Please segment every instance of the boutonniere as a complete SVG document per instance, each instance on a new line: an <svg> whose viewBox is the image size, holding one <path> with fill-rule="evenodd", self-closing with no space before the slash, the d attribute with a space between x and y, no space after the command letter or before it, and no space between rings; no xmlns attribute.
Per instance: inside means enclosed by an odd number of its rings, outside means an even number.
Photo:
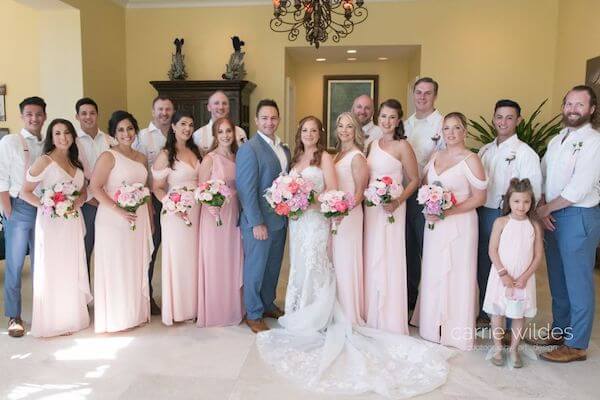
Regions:
<svg viewBox="0 0 600 400"><path fill-rule="evenodd" d="M577 142L572 143L573 149L573 155L575 154L583 148L583 142L581 141Z"/></svg>
<svg viewBox="0 0 600 400"><path fill-rule="evenodd" d="M442 137L438 134L436 134L430 138L432 139L430 140L434 141L435 144L439 143L438 142L441 138Z"/></svg>
<svg viewBox="0 0 600 400"><path fill-rule="evenodd" d="M509 156L505 158L505 160L510 166L510 163L516 159L516 154L513 150L513 152L511 152Z"/></svg>

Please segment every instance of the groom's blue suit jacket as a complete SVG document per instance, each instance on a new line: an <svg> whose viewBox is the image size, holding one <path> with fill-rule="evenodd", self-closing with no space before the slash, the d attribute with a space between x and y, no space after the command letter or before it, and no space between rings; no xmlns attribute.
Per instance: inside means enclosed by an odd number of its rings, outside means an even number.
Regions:
<svg viewBox="0 0 600 400"><path fill-rule="evenodd" d="M286 228L287 219L274 213L272 209L264 197L265 190L271 186L273 182L282 171L278 157L269 145L259 134L255 134L252 138L240 147L236 156L236 187L241 205L240 220L240 228L249 229L264 223L270 231ZM290 161L290 153L288 148L283 146L289 165Z"/></svg>

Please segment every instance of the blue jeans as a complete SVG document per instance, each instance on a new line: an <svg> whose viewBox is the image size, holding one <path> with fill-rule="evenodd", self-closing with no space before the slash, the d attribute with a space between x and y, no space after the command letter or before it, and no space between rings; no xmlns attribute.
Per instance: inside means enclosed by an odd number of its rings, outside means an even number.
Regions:
<svg viewBox="0 0 600 400"><path fill-rule="evenodd" d="M573 207L568 207L551 214L555 219L555 231L545 231L545 246L550 287L552 297L553 327L563 332L566 345L580 349L587 349L592 331L595 309L595 293L593 272L595 261L596 249L600 241L600 206L591 208Z"/></svg>
<svg viewBox="0 0 600 400"><path fill-rule="evenodd" d="M84 239L85 248L87 265L88 269L88 276L89 276L91 256L94 247L95 237L95 220L97 211L97 207L89 204L85 202L81 209L83 215L86 231Z"/></svg>
<svg viewBox="0 0 600 400"><path fill-rule="evenodd" d="M478 313L479 317L484 317L483 304L487 287L488 280L492 263L489 257L489 242L494 222L502 213L500 209L495 209L484 207L477 208L478 216L479 234L478 243L478 255L477 278L479 290L479 306Z"/></svg>
<svg viewBox="0 0 600 400"><path fill-rule="evenodd" d="M19 198L11 198L12 213L9 218L4 218L6 256L4 284L4 292L5 316L12 318L21 317L21 277L23 266L28 250L30 255L31 269L33 273L34 265L34 246L35 224L37 209Z"/></svg>
<svg viewBox="0 0 600 400"><path fill-rule="evenodd" d="M408 291L408 303L409 309L414 309L416 304L421 274L421 269L423 242L425 223L424 215L422 214L423 206L417 203L417 191L412 196L407 199L405 232L406 238L407 285Z"/></svg>

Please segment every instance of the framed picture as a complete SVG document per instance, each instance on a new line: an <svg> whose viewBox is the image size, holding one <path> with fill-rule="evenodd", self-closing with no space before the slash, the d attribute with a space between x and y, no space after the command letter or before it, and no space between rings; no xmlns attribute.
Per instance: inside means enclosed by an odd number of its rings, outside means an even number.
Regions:
<svg viewBox="0 0 600 400"><path fill-rule="evenodd" d="M586 79L585 81L588 86L592 87L598 98L600 98L600 56L587 60L586 67Z"/></svg>
<svg viewBox="0 0 600 400"><path fill-rule="evenodd" d="M323 98L323 121L324 127L327 137L327 147L331 148L335 147L337 141L335 131L336 120L339 114L351 110L353 100L360 95L369 95L373 100L375 105L378 104L378 75L324 75Z"/></svg>
<svg viewBox="0 0 600 400"><path fill-rule="evenodd" d="M6 114L5 101L6 89L6 85L0 85L0 121L6 121Z"/></svg>

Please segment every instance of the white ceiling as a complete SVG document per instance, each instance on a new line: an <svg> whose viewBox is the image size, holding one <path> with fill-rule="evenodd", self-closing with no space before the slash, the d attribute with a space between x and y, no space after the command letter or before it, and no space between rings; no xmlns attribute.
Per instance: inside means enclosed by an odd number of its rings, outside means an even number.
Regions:
<svg viewBox="0 0 600 400"><path fill-rule="evenodd" d="M303 47L289 47L285 49L287 53L296 63L312 63L317 62L315 58L326 58L326 63L355 62L368 62L379 61L378 57L387 57L389 61L406 60L412 56L419 50L420 46L382 45L375 45L373 46L322 46L318 49L309 46ZM356 53L349 54L346 50L356 50ZM348 61L347 58L357 58L353 61Z"/></svg>
<svg viewBox="0 0 600 400"><path fill-rule="evenodd" d="M115 2L127 8L175 8L198 7L248 6L261 5L272 5L272 0L112 0ZM365 0L365 5L371 2L413 2L418 0Z"/></svg>

